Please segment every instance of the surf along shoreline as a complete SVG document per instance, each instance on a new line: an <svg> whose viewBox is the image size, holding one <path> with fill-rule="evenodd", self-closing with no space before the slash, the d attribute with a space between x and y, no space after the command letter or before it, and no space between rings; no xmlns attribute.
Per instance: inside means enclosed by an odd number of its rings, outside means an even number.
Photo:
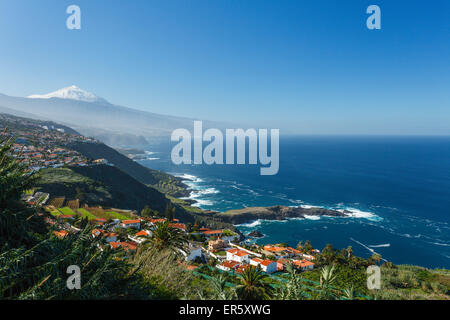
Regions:
<svg viewBox="0 0 450 320"><path fill-rule="evenodd" d="M219 219L224 222L232 224L236 226L254 223L261 220L272 221L282 221L292 219L320 219L320 217L356 217L355 210L349 209L339 209L327 208L319 206L304 205L294 206L279 205L269 206L259 206L247 207L239 209L228 210L224 212L212 211L201 208L201 205L209 201L200 199L202 195L218 193L219 191L213 188L208 188L202 189L196 188L196 183L204 181L200 178L186 173L184 174L175 174L176 177L182 180L190 193L188 197L179 198L188 202L190 206L196 207Z"/></svg>

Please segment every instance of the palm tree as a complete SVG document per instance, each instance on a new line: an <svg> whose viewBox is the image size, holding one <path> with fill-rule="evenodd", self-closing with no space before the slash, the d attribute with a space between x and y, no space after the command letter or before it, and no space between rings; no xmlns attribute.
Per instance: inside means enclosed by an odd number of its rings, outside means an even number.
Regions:
<svg viewBox="0 0 450 320"><path fill-rule="evenodd" d="M8 139L1 139L0 142L0 211L4 210L19 200L23 192L32 188L36 182L38 178L37 174L30 173L29 169L24 165L11 156L13 143L13 138ZM6 130L2 132L6 134Z"/></svg>
<svg viewBox="0 0 450 320"><path fill-rule="evenodd" d="M165 221L163 222L157 223L156 227L153 231L152 241L157 248L162 249L171 249L174 251L184 250L188 241L184 233L180 229L172 227L170 221Z"/></svg>
<svg viewBox="0 0 450 320"><path fill-rule="evenodd" d="M165 211L165 215L168 220L168 221L172 222L175 217L175 206L174 208L170 202L168 202Z"/></svg>
<svg viewBox="0 0 450 320"><path fill-rule="evenodd" d="M331 286L336 280L337 276L335 273L335 267L334 265L332 266L327 266L323 267L321 271L320 284L320 292L319 299L324 300L332 300L336 298L336 297L333 293Z"/></svg>
<svg viewBox="0 0 450 320"><path fill-rule="evenodd" d="M346 250L347 254L347 259L350 259L351 258L353 254L353 250L352 246L348 246Z"/></svg>
<svg viewBox="0 0 450 320"><path fill-rule="evenodd" d="M231 300L232 296L232 292L228 290L229 291L226 290L227 284L226 278L225 278L222 274L217 277L213 277L210 279L211 287L213 291L213 299L218 300Z"/></svg>
<svg viewBox="0 0 450 320"><path fill-rule="evenodd" d="M35 232L45 232L46 227L42 220L36 214L36 210L28 208L20 200L21 195L33 187L38 178L37 174L30 173L29 169L12 156L13 139L1 139L0 135L0 252L2 248L15 247L19 247L23 244L32 245L36 244L28 230Z"/></svg>
<svg viewBox="0 0 450 320"><path fill-rule="evenodd" d="M368 259L369 263L370 264L374 264L379 265L380 261L381 263L382 257L380 254L376 253L375 253Z"/></svg>
<svg viewBox="0 0 450 320"><path fill-rule="evenodd" d="M261 272L260 268L256 268L250 264L243 272L239 275L241 283L235 288L235 293L238 299L245 300L263 300L270 299L272 294L273 289L268 283L264 281L267 276Z"/></svg>

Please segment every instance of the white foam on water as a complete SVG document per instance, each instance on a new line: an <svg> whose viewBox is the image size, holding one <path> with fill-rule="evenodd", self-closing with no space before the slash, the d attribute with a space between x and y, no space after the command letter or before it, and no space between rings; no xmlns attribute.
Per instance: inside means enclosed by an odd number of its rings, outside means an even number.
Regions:
<svg viewBox="0 0 450 320"><path fill-rule="evenodd" d="M367 246L373 248L386 247L390 247L390 243L385 244L373 245L369 245Z"/></svg>
<svg viewBox="0 0 450 320"><path fill-rule="evenodd" d="M263 220L259 219L257 220L256 220L252 222L248 223L238 224L237 226L253 228L257 226L261 225L262 221Z"/></svg>
<svg viewBox="0 0 450 320"><path fill-rule="evenodd" d="M214 201L208 200L196 199L197 202L191 206L197 207L206 206L210 206L214 205Z"/></svg>
<svg viewBox="0 0 450 320"><path fill-rule="evenodd" d="M371 221L380 221L383 219L371 212L366 211L362 211L358 209L349 207L347 208L341 209L337 209L337 211L341 212L346 214L347 217L356 218L363 218L367 219Z"/></svg>
<svg viewBox="0 0 450 320"><path fill-rule="evenodd" d="M320 216L307 215L303 216L306 218L304 219L313 220L320 220Z"/></svg>

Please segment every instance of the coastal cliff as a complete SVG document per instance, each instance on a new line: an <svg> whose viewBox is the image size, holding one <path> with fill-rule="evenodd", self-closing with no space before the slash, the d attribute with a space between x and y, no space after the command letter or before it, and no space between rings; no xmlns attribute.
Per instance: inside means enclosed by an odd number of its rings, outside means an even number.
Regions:
<svg viewBox="0 0 450 320"><path fill-rule="evenodd" d="M324 216L343 217L347 216L346 211L341 212L341 211L315 207L311 208L296 207L280 206L274 206L270 207L252 207L235 210L230 210L223 213L217 213L216 217L221 219L222 221L234 224L241 224L255 221L259 219L270 220L285 220L291 218L304 218L308 216Z"/></svg>

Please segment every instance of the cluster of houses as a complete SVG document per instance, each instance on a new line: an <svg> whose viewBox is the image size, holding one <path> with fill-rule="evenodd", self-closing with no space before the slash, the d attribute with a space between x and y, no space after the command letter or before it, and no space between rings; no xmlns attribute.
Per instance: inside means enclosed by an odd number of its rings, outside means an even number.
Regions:
<svg viewBox="0 0 450 320"><path fill-rule="evenodd" d="M314 255L305 254L298 250L291 247L277 246L271 245L259 246L255 245L255 250L249 250L232 243L227 242L220 239L209 243L209 249L211 252L219 250L225 250L226 255L222 262L215 267L225 271L230 271L239 273L249 266L259 267L264 272L269 274L285 270L285 265L290 264L303 271L312 270L315 265L313 261L315 259ZM319 253L318 249L313 252Z"/></svg>
<svg viewBox="0 0 450 320"><path fill-rule="evenodd" d="M78 152L66 147L74 142L96 143L97 140L79 135L66 133L64 129L49 125L42 125L31 120L22 119L18 120L17 118L0 113L0 129L8 127L7 131L0 130L0 135L6 138L14 137L13 154L19 161L29 166L31 170L36 171L45 168L56 168L66 166L83 166L99 164L108 164L106 160L100 159L94 161L90 161Z"/></svg>

